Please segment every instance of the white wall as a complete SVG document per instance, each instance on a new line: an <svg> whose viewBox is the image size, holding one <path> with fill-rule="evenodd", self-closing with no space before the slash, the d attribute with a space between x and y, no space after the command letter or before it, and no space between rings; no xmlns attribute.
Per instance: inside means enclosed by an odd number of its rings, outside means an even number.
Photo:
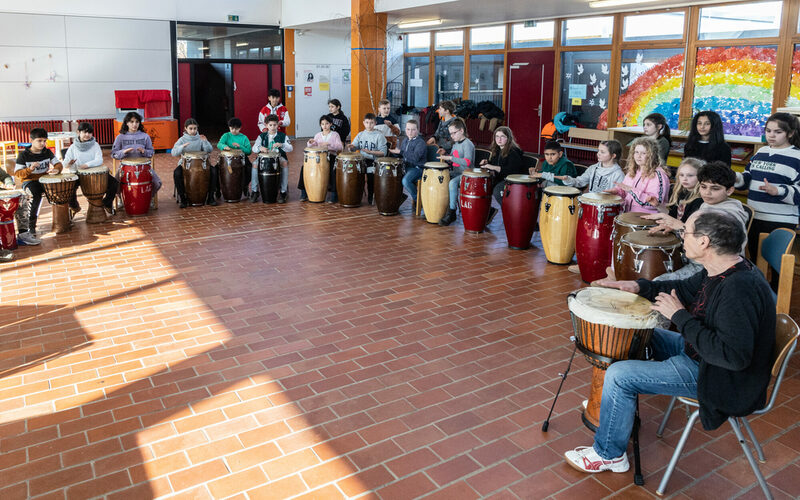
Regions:
<svg viewBox="0 0 800 500"><path fill-rule="evenodd" d="M284 0L281 5L281 26L285 28L295 28L301 26L319 22L345 18L349 19L351 11L351 4L350 0Z"/></svg>
<svg viewBox="0 0 800 500"><path fill-rule="evenodd" d="M109 19L86 17L2 13L0 17L0 120L7 121L47 119L112 118L115 114L114 90L135 89L172 89L169 21Z"/></svg>

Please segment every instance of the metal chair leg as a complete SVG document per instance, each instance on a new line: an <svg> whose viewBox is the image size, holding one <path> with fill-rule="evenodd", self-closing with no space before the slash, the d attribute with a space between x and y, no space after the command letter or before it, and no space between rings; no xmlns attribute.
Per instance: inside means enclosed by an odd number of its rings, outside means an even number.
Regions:
<svg viewBox="0 0 800 500"><path fill-rule="evenodd" d="M760 462L765 464L766 460L762 448L750 426L748 421L746 417L740 417L743 424L748 433L751 440L755 449Z"/></svg>
<svg viewBox="0 0 800 500"><path fill-rule="evenodd" d="M668 482L675 468L681 453L688 439L690 433L695 422L699 417L699 410L695 410L690 416L685 428L672 456L662 479L656 492L658 495L663 496Z"/></svg>
<svg viewBox="0 0 800 500"><path fill-rule="evenodd" d="M773 498L764 478L755 460L743 434L737 418L735 417L729 417L728 420L730 422L748 461L767 499L772 500Z"/></svg>
<svg viewBox="0 0 800 500"><path fill-rule="evenodd" d="M669 418L677 400L677 397L673 396L670 401L663 418L661 423L655 435L660 438L662 437Z"/></svg>

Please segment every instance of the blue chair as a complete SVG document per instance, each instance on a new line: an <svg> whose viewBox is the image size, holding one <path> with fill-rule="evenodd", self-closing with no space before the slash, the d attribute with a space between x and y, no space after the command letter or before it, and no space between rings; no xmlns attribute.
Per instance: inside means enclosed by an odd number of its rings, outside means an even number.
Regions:
<svg viewBox="0 0 800 500"><path fill-rule="evenodd" d="M779 227L768 234L762 232L759 236L757 266L768 280L773 272L779 273L779 278L777 291L776 308L777 313L789 314L795 263L795 256L791 252L796 234L794 230Z"/></svg>

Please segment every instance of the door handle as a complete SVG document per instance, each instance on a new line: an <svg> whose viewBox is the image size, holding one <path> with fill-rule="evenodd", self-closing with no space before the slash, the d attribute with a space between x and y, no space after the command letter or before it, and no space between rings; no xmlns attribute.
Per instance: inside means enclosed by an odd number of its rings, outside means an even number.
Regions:
<svg viewBox="0 0 800 500"><path fill-rule="evenodd" d="M234 92L237 91L237 86L235 80L233 83L233 90ZM541 109L541 106L540 107Z"/></svg>

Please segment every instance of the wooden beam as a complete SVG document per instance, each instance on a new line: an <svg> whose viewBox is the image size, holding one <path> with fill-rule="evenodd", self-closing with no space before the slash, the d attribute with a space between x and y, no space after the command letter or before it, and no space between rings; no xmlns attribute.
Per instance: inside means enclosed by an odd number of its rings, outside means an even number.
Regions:
<svg viewBox="0 0 800 500"><path fill-rule="evenodd" d="M291 118L291 122L289 127L287 127L287 134L291 136L295 135L295 126L297 121L296 104L296 96L297 88L295 85L295 42L293 29L284 29L284 79L283 100ZM295 89L290 94L287 89L291 86Z"/></svg>

